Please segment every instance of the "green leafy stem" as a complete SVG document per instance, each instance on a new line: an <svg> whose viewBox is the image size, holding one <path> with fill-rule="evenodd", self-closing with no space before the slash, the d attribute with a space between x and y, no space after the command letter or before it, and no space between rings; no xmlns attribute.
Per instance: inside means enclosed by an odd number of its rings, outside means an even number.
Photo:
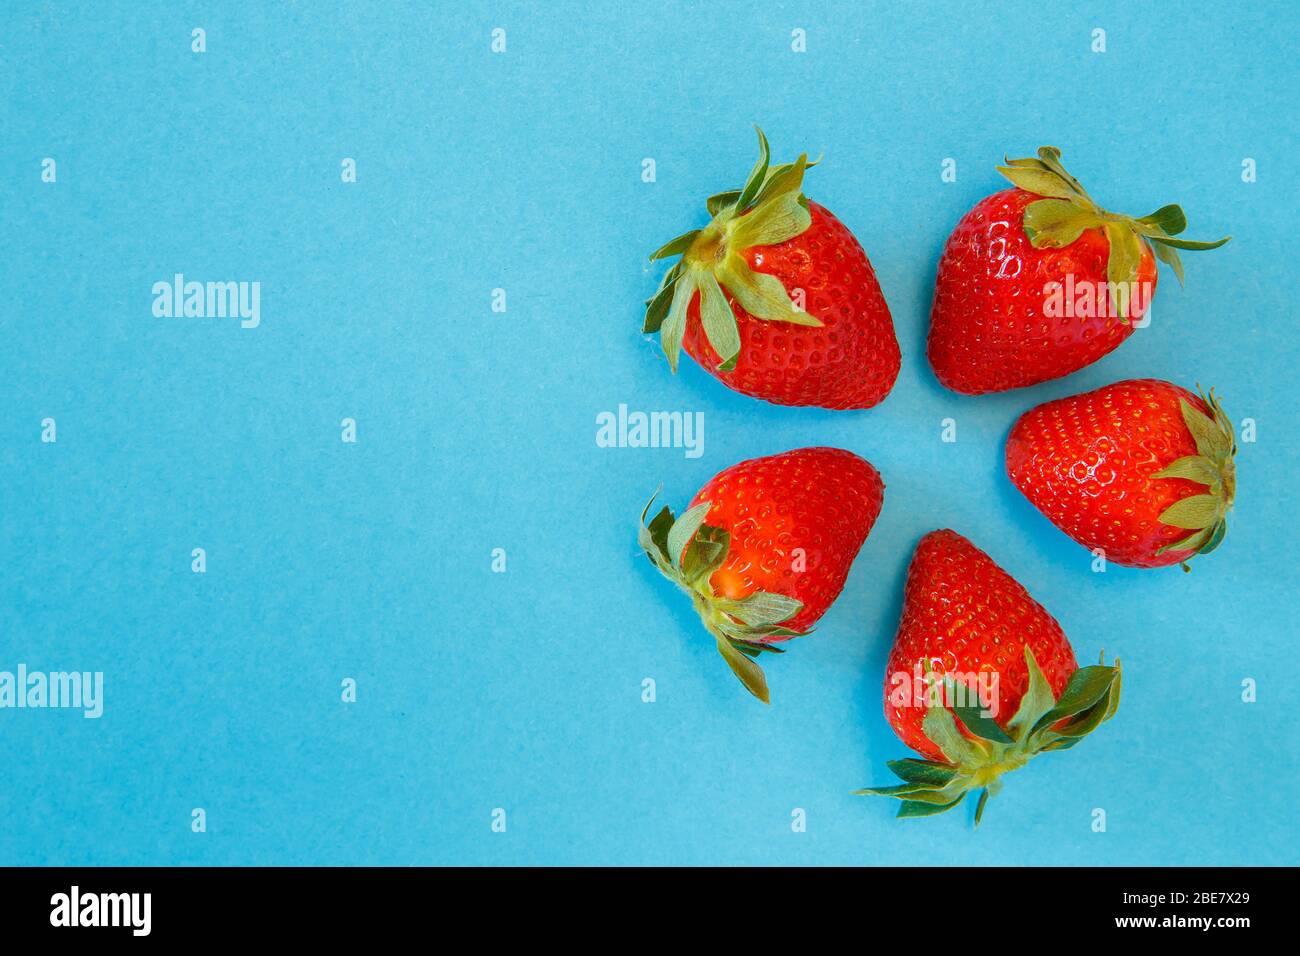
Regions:
<svg viewBox="0 0 1300 956"><path fill-rule="evenodd" d="M1119 705L1121 685L1120 663L1091 665L1074 671L1059 698L1055 697L1029 646L1023 650L1029 673L1028 689L1005 728L984 713L979 704L928 702L922 728L925 735L946 758L942 761L907 758L887 763L902 784L859 790L855 794L891 796L902 801L897 814L899 818L932 816L954 808L970 793L979 792L974 823L979 824L989 797L1000 791L1003 774L1019 768L1039 753L1068 749L1113 716ZM948 692L943 699L948 702L961 701L966 695ZM943 678L948 691L952 691L952 678Z"/></svg>
<svg viewBox="0 0 1300 956"><path fill-rule="evenodd" d="M666 272L655 294L647 302L643 332L660 334L662 346L673 372L677 369L691 303L698 292L701 321L707 341L720 358L718 371L734 370L741 348L738 323L724 290L747 312L758 319L814 327L823 325L819 320L795 307L783 283L774 276L752 270L743 254L748 248L780 244L806 231L812 223L807 200L801 193L804 171L815 164L803 154L793 163L771 165L768 140L758 128L760 156L742 189L717 194L706 200L711 222L705 227L678 236L651 254L651 260L682 257Z"/></svg>
<svg viewBox="0 0 1300 956"><path fill-rule="evenodd" d="M1179 399L1182 417L1196 445L1197 454L1177 459L1168 466L1152 475L1154 479L1177 478L1205 485L1206 492L1184 497L1171 505L1160 514L1159 519L1164 524L1191 531L1189 535L1163 546L1157 553L1190 551L1197 555L1207 554L1217 548L1227 533L1227 514L1235 498L1236 482L1234 457L1236 452L1235 430L1211 388L1208 394L1199 393L1209 412L1208 416L1185 400ZM1183 561L1184 570L1190 569Z"/></svg>
<svg viewBox="0 0 1300 956"><path fill-rule="evenodd" d="M647 523L646 518L654 503L654 495L642 513L638 531L639 544L659 571L688 593L707 630L714 636L718 651L747 690L765 703L770 703L770 695L764 672L754 659L765 653L783 653L782 649L767 642L774 638L800 636L809 632L783 626L802 609L802 602L781 593L758 591L738 599L715 594L709 579L727 560L731 535L724 529L704 524L711 502L700 502L677 519L666 505Z"/></svg>
<svg viewBox="0 0 1300 956"><path fill-rule="evenodd" d="M1174 204L1164 206L1149 215L1138 218L1109 212L1097 204L1062 164L1060 150L1047 145L1039 149L1037 157L1009 159L997 170L1018 187L1043 198L1029 204L1024 210L1023 225L1026 234L1034 248L1060 248L1072 245L1085 230L1101 229L1109 242L1107 277L1117 315L1127 322L1132 289L1138 275L1143 245L1151 249L1155 257L1172 268L1181 286L1184 280L1183 266L1177 250L1200 251L1217 248L1228 242L1231 237L1205 242L1176 238L1188 225L1181 206Z"/></svg>

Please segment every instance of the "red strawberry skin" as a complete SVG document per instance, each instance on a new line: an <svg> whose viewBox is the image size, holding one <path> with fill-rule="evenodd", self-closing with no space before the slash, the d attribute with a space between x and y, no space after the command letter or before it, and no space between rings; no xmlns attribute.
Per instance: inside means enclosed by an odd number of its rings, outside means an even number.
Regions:
<svg viewBox="0 0 1300 956"><path fill-rule="evenodd" d="M1074 284L1106 282L1109 241L1100 229L1086 229L1075 242L1062 248L1035 249L1023 229L1024 208L1042 197L1021 189L1008 189L984 198L963 217L947 241L939 263L927 350L936 377L945 387L963 394L980 394L1024 387L1068 375L1104 357L1133 333L1134 325L1117 317L1046 316L1047 287L1072 275ZM1154 294L1157 264L1150 247L1144 242L1136 281ZM1133 321L1145 314L1149 298L1131 308Z"/></svg>
<svg viewBox="0 0 1300 956"><path fill-rule="evenodd" d="M720 472L697 493L690 507L708 500L711 504L705 523L729 531L730 548L727 560L709 579L716 595L735 599L760 590L785 594L804 603L802 609L784 625L793 630L804 630L820 618L842 591L849 569L881 510L884 486L879 473L869 462L846 450L815 446L742 462ZM795 570L795 549L804 549L803 570Z"/></svg>
<svg viewBox="0 0 1300 956"><path fill-rule="evenodd" d="M918 664L936 674L998 673L998 723L1005 727L1027 690L1029 677L1023 649L1028 645L1055 695L1059 696L1078 665L1070 643L1058 623L1019 583L967 539L948 529L928 533L919 543L909 567L899 628L887 663L884 696L886 718L902 742L931 760L946 761L942 751L923 733L924 706L893 706L894 675L903 674L913 680Z"/></svg>
<svg viewBox="0 0 1300 956"><path fill-rule="evenodd" d="M793 297L800 288L805 296L804 311L824 323L820 328L759 320L743 309L729 291L725 294L736 318L742 345L735 368L728 372L717 371L721 360L705 337L700 317L700 298L696 295L689 309L684 345L689 354L711 374L733 390L780 405L851 409L869 408L883 400L892 388L900 369L900 351L889 310L867 255L851 232L828 209L810 201L811 226L801 234L776 245L751 247L743 253L751 269L777 277Z"/></svg>
<svg viewBox="0 0 1300 956"><path fill-rule="evenodd" d="M1186 537L1189 531L1162 523L1158 516L1176 501L1206 491L1205 486L1183 479L1150 477L1178 459L1197 454L1197 446L1181 414L1180 399L1206 415L1211 414L1202 398L1170 382L1147 379L1117 382L1094 391L1045 403L1025 413L1014 425L1006 446L1006 470L1012 481L1031 503L1072 539L1090 549L1103 548L1107 560L1126 566L1156 567L1185 562L1194 552L1185 550L1155 553L1163 546Z"/></svg>

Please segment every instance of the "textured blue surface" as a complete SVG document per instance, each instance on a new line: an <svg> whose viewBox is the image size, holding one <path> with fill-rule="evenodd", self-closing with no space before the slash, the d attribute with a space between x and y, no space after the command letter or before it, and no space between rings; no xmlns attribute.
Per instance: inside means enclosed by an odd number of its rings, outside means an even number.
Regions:
<svg viewBox="0 0 1300 956"><path fill-rule="evenodd" d="M1291 4L1092 4L1085 14L1057 5L650 5L621 8L435 4L5 4L0 40L0 167L3 177L0 668L104 671L104 717L53 710L0 710L0 863L141 864L550 863L1135 864L1297 863L1294 565L1274 544L1294 545L1295 399L1295 17ZM689 362L675 379L639 328L641 302L659 278L645 254L703 218L703 197L740 183L753 160L752 122L762 122L779 158L825 153L806 186L861 238L892 308L905 358L892 396L866 414L773 408L728 391ZM1103 648L1126 661L1125 703L1117 718L1072 753L1046 756L1015 776L974 832L968 812L896 823L892 804L850 796L906 752L884 723L879 693L910 551L924 531L951 525L987 550L1058 617L1083 659ZM1185 291L1164 272L1151 326L1092 368L1032 390L968 400L939 388L922 354L936 259L946 235L969 205L1002 185L993 165L1048 142L1061 146L1072 171L1108 206L1137 214L1180 201L1196 238L1236 237L1217 253L1188 254ZM675 507L729 463L806 444L838 444L872 460L887 482L883 514L819 631L767 666L775 705L763 709L726 672L689 608L636 550L635 517L658 483ZM1240 497L1225 546L1192 572L1089 571L1089 558L1020 498L1001 473L1002 440L1017 414L1041 401L1139 375L1217 386L1233 419L1254 418L1259 439L1240 454ZM193 279L260 281L262 323L154 317L151 286L180 272ZM705 450L597 448L595 416L618 407L704 412ZM40 442L42 419L57 420L57 444ZM341 419L357 421L358 443L340 441ZM357 703L339 701L345 677L358 680ZM341 183L342 158L356 159L358 182ZM491 549L506 548L507 572L491 572ZM206 29L207 52L191 52L191 28ZM1107 30L1107 53L1089 51L1095 27ZM807 30L807 53L791 52L792 29ZM956 419L958 442L939 441L945 417ZM43 158L57 160L57 183L41 182ZM1243 679L1258 681L1258 702L1241 702ZM943 159L957 159L957 182L940 181ZM507 29L506 53L489 50L496 26ZM1091 831L1093 808L1107 810L1107 833ZM507 312L491 311L492 289L507 290ZM656 159L657 182L641 182L643 158ZM190 830L195 807L207 810L207 833ZM1242 182L1243 158L1257 161L1258 182ZM493 808L506 809L507 832L492 832Z"/></svg>

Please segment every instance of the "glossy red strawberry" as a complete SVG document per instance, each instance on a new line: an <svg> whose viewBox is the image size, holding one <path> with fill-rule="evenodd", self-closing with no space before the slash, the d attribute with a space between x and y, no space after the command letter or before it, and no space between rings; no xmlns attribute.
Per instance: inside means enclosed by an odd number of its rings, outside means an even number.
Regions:
<svg viewBox="0 0 1300 956"><path fill-rule="evenodd" d="M669 242L650 256L653 260L681 255L647 305L644 332L658 332L671 367L675 372L682 345L707 371L732 389L776 404L844 409L868 408L882 401L896 381L901 357L889 310L867 256L853 234L826 209L801 194L806 155L791 164L770 166L767 140L759 130L761 156L743 189L710 197L707 204L712 221Z"/></svg>
<svg viewBox="0 0 1300 956"><path fill-rule="evenodd" d="M1006 448L1006 468L1010 478L1030 502L1071 538L1117 564L1153 568L1179 563L1216 549L1226 533L1226 517L1236 490L1234 429L1212 392L1204 398L1168 382L1149 379L1122 381L1096 390L1043 404L1022 415L1011 431Z"/></svg>
<svg viewBox="0 0 1300 956"><path fill-rule="evenodd" d="M679 519L666 506L646 525L647 506L639 533L640 544L659 570L687 592L727 663L750 691L767 703L770 697L763 673L753 659L763 652L781 652L772 644L806 633L839 596L851 565L881 510L884 485L873 465L849 451L818 446L745 461L719 472L697 494Z"/></svg>
<svg viewBox="0 0 1300 956"><path fill-rule="evenodd" d="M901 621L887 665L884 693L886 717L900 739L926 759L893 760L889 765L903 783L859 792L901 798L900 817L933 815L956 806L971 791L981 791L975 819L978 823L988 796L998 791L1001 774L1021 766L1040 752L1069 748L1117 710L1120 690L1119 664L1079 668L1072 647L1056 620L984 552L950 529L928 533L918 545L908 571Z"/></svg>
<svg viewBox="0 0 1300 956"><path fill-rule="evenodd" d="M1093 363L1120 345L1147 311L1156 286L1156 259L1171 265L1181 284L1184 275L1177 250L1215 249L1229 239L1206 243L1175 238L1187 225L1181 207L1169 205L1139 219L1110 213L1098 206L1061 164L1059 149L1043 147L1036 158L1010 160L999 170L1018 187L988 196L966 214L948 239L939 264L927 350L932 368L942 385L965 394L999 392L1062 377Z"/></svg>

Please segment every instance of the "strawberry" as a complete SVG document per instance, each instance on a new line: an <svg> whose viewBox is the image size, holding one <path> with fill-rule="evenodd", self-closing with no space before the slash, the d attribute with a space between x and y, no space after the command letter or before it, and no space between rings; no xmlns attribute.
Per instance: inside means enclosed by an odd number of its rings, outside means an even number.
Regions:
<svg viewBox="0 0 1300 956"><path fill-rule="evenodd" d="M1017 187L986 197L964 216L947 241L939 263L927 350L936 377L945 387L967 395L1005 391L1065 376L1100 359L1121 344L1134 330L1134 321L1146 313L1156 285L1156 259L1171 266L1181 285L1184 274L1177 250L1206 250L1223 245L1229 238L1207 243L1174 238L1186 228L1186 217L1178 205L1168 205L1140 219L1107 212L1098 206L1061 164L1059 149L1043 146L1035 158L1009 160L998 169Z"/></svg>
<svg viewBox="0 0 1300 956"><path fill-rule="evenodd" d="M873 465L849 451L815 446L742 462L720 472L702 487L679 519L666 506L646 525L649 504L642 515L639 542L655 566L688 593L726 662L748 690L767 704L770 696L763 671L753 660L764 652L782 652L774 643L807 633L840 594L851 565L881 510L884 485Z"/></svg>
<svg viewBox="0 0 1300 956"><path fill-rule="evenodd" d="M1071 645L1057 622L1019 583L964 537L948 529L928 533L919 543L908 570L901 621L888 662L884 694L886 717L901 740L926 758L896 760L888 763L903 784L857 792L901 798L899 817L929 816L953 808L971 791L981 791L975 817L978 824L989 796L999 791L1002 773L1018 768L1041 752L1070 748L1118 709L1121 682L1119 662L1079 668Z"/></svg>
<svg viewBox="0 0 1300 956"><path fill-rule="evenodd" d="M855 237L831 212L801 195L802 179L809 164L805 154L792 164L770 166L768 141L759 129L760 157L742 190L718 194L706 201L711 223L673 239L650 256L654 260L680 255L647 305L643 332L658 332L671 368L675 373L682 345L699 364L731 389L777 404L842 409L868 408L882 401L892 388L900 367L900 353L889 310L868 258Z"/></svg>
<svg viewBox="0 0 1300 956"><path fill-rule="evenodd" d="M1117 564L1138 567L1155 567L1186 563L1193 555L1210 553L1222 542L1236 487L1234 428L1213 393L1201 397L1169 382L1148 379L1118 382L1090 392L1045 403L1025 413L1012 428L1005 448L1008 476L1030 502L1069 537Z"/></svg>

